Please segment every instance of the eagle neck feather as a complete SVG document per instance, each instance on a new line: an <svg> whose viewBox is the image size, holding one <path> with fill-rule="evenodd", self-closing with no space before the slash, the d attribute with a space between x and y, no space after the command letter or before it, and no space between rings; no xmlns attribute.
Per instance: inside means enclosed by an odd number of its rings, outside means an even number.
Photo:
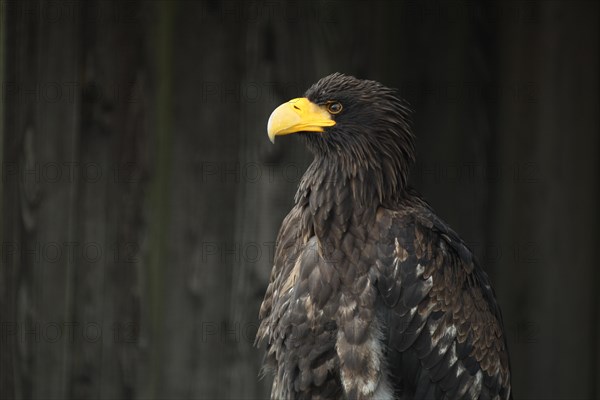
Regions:
<svg viewBox="0 0 600 400"><path fill-rule="evenodd" d="M380 206L392 208L404 194L404 185L397 180L396 166L382 162L378 163L360 162L343 157L330 157L317 155L302 178L295 198L296 204L303 209L302 229L307 237L315 235L320 239L334 240L341 239L351 225L368 227L374 220L377 210Z"/></svg>

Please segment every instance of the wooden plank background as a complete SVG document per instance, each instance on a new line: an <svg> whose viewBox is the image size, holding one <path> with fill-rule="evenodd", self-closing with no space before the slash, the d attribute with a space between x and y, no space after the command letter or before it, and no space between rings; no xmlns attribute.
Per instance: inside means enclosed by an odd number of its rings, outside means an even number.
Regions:
<svg viewBox="0 0 600 400"><path fill-rule="evenodd" d="M311 156L291 137L271 146L264 130L269 113L281 102L299 95L318 78L335 70L377 80L398 88L411 104L419 158L410 180L475 251L493 281L504 314L512 360L514 392L518 399L582 399L600 396L600 276L596 259L600 224L598 2L590 1L471 2L467 1L223 1L63 1L24 0L0 2L0 43L2 94L0 109L1 206L0 323L0 395L1 399L266 398L270 379L258 380L261 352L253 348L258 308L266 287L277 229L292 204L295 188Z"/></svg>

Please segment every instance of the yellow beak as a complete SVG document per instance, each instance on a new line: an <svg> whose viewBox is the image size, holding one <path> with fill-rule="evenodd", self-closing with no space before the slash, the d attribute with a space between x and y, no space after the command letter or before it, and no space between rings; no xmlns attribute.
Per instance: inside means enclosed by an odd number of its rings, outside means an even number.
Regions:
<svg viewBox="0 0 600 400"><path fill-rule="evenodd" d="M269 118L267 127L269 139L274 143L275 136L285 135L303 131L306 132L323 132L325 127L329 127L335 125L335 121L331 119L331 114L323 107L311 102L306 98L295 98L279 106L274 110Z"/></svg>

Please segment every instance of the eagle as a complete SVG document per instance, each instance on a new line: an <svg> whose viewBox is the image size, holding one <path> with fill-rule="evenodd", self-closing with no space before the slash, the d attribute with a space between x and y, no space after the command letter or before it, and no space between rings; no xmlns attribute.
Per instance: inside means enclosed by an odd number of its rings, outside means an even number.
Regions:
<svg viewBox="0 0 600 400"><path fill-rule="evenodd" d="M267 129L271 142L278 136L297 134L315 156L301 179L295 198L295 204L283 222L278 235L270 280L260 310L256 344L266 346L264 370L274 374L271 399L511 399L510 366L501 313L488 277L464 242L407 183L410 168L415 159L414 138L409 125L409 108L395 91L376 81L335 73L321 79L304 93L304 97L292 99L276 108L270 116Z"/></svg>

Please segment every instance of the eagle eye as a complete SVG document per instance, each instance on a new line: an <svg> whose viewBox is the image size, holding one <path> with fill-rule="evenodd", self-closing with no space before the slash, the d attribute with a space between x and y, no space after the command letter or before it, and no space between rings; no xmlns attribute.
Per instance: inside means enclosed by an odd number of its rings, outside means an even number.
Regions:
<svg viewBox="0 0 600 400"><path fill-rule="evenodd" d="M335 115L341 112L343 108L341 104L342 103L340 103L336 101L333 101L326 104L328 112Z"/></svg>

